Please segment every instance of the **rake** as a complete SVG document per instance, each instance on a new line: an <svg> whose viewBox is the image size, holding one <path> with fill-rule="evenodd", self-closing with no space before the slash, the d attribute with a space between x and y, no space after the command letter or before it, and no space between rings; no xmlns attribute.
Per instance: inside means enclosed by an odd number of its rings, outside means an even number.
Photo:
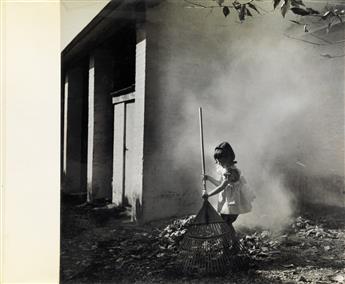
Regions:
<svg viewBox="0 0 345 284"><path fill-rule="evenodd" d="M230 228L216 211L205 197L202 207L191 224L187 227L187 231L184 236L180 244L180 263L182 272L186 274L223 274L230 270L229 269L233 259L233 255L230 249L232 245L231 233ZM204 147L202 113L202 108L199 108L200 138L202 166L202 173L205 174L205 166ZM203 179L203 191L206 192L206 181Z"/></svg>

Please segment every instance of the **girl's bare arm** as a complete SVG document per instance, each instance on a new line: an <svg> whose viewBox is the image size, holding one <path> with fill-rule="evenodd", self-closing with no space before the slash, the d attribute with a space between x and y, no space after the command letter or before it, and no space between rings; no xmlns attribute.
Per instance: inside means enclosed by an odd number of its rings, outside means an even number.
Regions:
<svg viewBox="0 0 345 284"><path fill-rule="evenodd" d="M212 177L208 175L205 175L204 178L209 181L216 186L219 186L221 183L221 181L219 181Z"/></svg>
<svg viewBox="0 0 345 284"><path fill-rule="evenodd" d="M228 184L229 183L228 180L223 180L220 184L219 186L218 186L206 195L209 197L214 195L224 190L225 188Z"/></svg>

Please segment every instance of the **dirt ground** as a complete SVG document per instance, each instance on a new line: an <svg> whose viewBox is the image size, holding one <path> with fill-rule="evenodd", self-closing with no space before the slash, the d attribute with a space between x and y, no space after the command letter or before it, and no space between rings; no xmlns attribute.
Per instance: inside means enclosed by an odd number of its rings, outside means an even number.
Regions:
<svg viewBox="0 0 345 284"><path fill-rule="evenodd" d="M61 212L61 254L60 283L315 283L319 284L328 283L345 283L345 209L309 206L299 216L295 216L294 221L281 232L276 233L260 228L249 230L242 229L239 233L250 257L249 265L236 270L230 269L225 276L186 276L176 269L175 260L178 253L178 242L183 236L184 225L186 218L172 219L140 226L136 226L130 223L125 212L121 212L113 208L84 206L79 206L75 201L63 200Z"/></svg>

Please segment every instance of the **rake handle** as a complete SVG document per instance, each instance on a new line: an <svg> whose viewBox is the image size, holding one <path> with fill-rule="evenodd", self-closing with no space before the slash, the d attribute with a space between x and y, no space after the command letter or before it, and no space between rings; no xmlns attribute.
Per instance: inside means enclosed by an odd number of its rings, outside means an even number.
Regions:
<svg viewBox="0 0 345 284"><path fill-rule="evenodd" d="M200 108L199 106L199 117L200 135L200 140L201 152L202 170L202 174L204 177L205 173L205 162L204 149L204 145L203 128L202 110L201 106ZM206 182L203 178L202 184L203 182L203 193L206 193Z"/></svg>

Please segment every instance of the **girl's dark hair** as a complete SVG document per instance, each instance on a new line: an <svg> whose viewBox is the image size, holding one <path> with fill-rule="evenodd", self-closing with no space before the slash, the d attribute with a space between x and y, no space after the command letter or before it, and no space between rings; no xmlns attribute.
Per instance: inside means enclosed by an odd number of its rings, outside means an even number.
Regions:
<svg viewBox="0 0 345 284"><path fill-rule="evenodd" d="M233 164L237 163L235 160L235 154L231 146L228 142L222 142L215 148L214 157L214 159L218 160L221 159L225 159L233 163Z"/></svg>

